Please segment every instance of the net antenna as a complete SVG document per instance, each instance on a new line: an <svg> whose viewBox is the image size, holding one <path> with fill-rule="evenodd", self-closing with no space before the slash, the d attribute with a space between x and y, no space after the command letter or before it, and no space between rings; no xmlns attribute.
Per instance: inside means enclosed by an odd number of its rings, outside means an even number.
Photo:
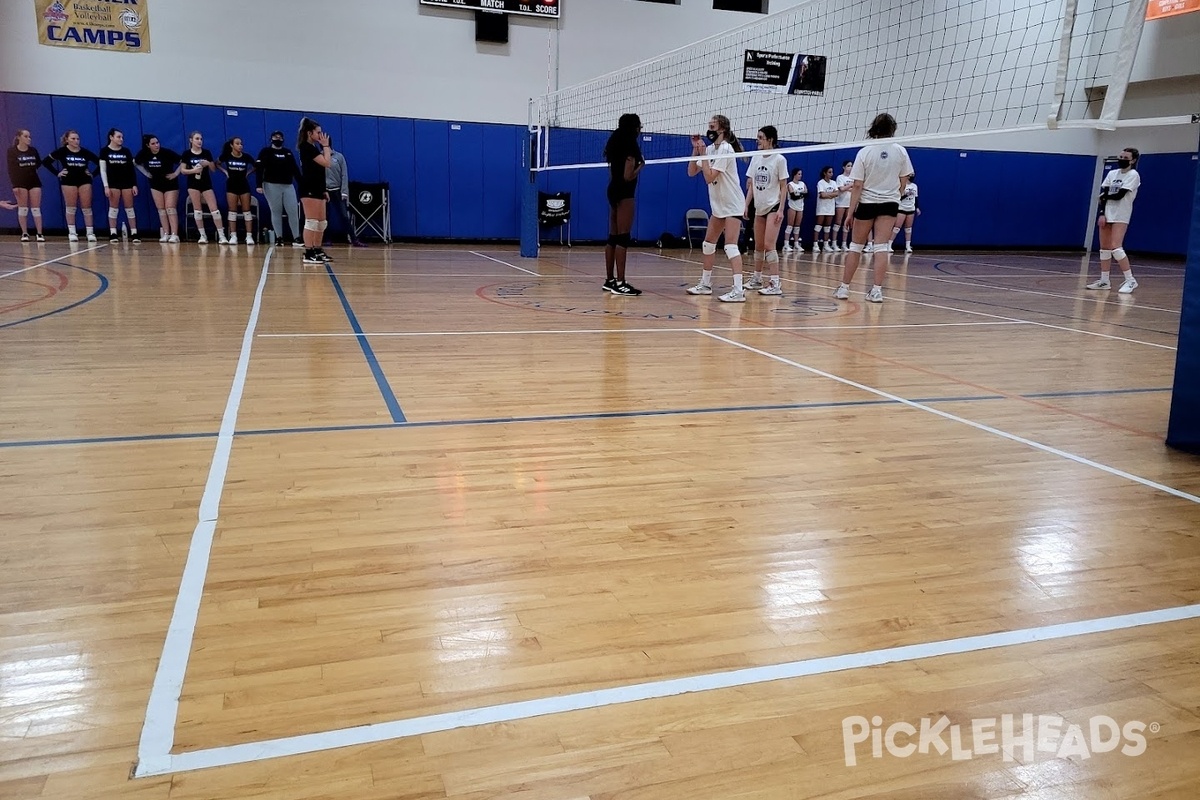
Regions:
<svg viewBox="0 0 1200 800"><path fill-rule="evenodd" d="M1118 121L1145 17L1147 0L885 0L869 3L847 3L842 0L811 0L598 78L531 98L530 129L544 132L535 171L603 167L589 137L575 136L549 147L551 130L611 131L622 113L638 113L646 134L675 134L648 138L643 150L648 161L687 161L676 137L703 131L711 114L725 114L743 138L765 125L776 125L783 140L851 146L860 143L874 114L887 110L900 125L898 141L934 144L939 137L1074 128L1109 129L1132 122ZM823 91L796 91L794 83L778 93L746 90L743 69L750 51L809 56L826 58ZM1095 98L1104 93L1103 108L1097 116ZM808 147L781 147L778 152L801 152ZM1152 121L1190 122L1187 116ZM667 149L654 150L659 138Z"/></svg>

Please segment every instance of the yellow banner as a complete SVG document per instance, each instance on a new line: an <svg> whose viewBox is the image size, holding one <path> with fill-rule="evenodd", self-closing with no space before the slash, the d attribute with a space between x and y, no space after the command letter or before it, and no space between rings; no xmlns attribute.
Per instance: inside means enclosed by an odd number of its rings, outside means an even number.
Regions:
<svg viewBox="0 0 1200 800"><path fill-rule="evenodd" d="M1177 15L1200 10L1200 0L1149 0L1146 19L1151 20Z"/></svg>
<svg viewBox="0 0 1200 800"><path fill-rule="evenodd" d="M150 53L150 37L148 11L149 0L34 0L38 26L39 43L45 45L103 50L113 52Z"/></svg>

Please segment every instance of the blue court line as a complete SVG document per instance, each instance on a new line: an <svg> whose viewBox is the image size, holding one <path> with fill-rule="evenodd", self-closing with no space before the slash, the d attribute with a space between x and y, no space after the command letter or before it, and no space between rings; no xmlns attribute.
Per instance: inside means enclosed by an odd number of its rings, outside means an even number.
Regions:
<svg viewBox="0 0 1200 800"><path fill-rule="evenodd" d="M814 403L780 404L661 410L587 413L426 421L422 422L374 423L245 430L237 431L236 436L251 436L329 432L344 432L393 429L527 423L702 414L797 410L896 404L890 400L863 400ZM62 445L144 442L183 439L216 438L217 432L203 432L38 440L0 441L0 448L40 447ZM1043 398L1169 392L1171 387L1040 393L1020 396L1027 398ZM914 398L913 402L928 404L937 403L972 402L1010 399L1002 394L973 396Z"/></svg>
<svg viewBox="0 0 1200 800"><path fill-rule="evenodd" d="M327 263L325 269L337 293L345 313L358 341L393 420L397 423L406 423L406 418L392 389L389 384L362 328L357 319L339 282L331 267Z"/></svg>
<svg viewBox="0 0 1200 800"><path fill-rule="evenodd" d="M60 265L89 273L99 278L100 286L90 296L60 308L34 316L6 323L0 325L0 329L6 328L34 321L57 314L65 312L95 299L105 292L109 286L109 279L102 274L86 268L59 262Z"/></svg>
<svg viewBox="0 0 1200 800"><path fill-rule="evenodd" d="M1037 314L1078 322L1098 322L1105 325L1144 332L1149 332L1167 336L1178 336L1177 332L1142 327L1134 325L1101 320L1092 320L1085 317L1023 307L963 298L954 297L909 289L894 289L906 294L938 299L942 301L954 301L968 303L988 307ZM972 277L961 273L945 273L957 277ZM940 271L941 265L947 262L936 262L933 268ZM979 287L988 288L989 284L972 284Z"/></svg>

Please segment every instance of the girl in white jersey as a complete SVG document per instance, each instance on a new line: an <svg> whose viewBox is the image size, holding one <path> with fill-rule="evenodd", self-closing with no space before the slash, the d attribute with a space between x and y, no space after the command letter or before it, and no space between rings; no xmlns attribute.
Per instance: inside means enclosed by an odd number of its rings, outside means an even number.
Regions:
<svg viewBox="0 0 1200 800"><path fill-rule="evenodd" d="M853 181L850 177L850 171L853 165L853 161L844 161L843 166L843 173L837 176L835 181L839 193L835 200L833 232L833 247L835 251L842 251L844 242L844 249L849 249L851 229L851 219L849 214Z"/></svg>
<svg viewBox="0 0 1200 800"><path fill-rule="evenodd" d="M910 175L914 172L907 150L899 144L883 142L862 147L854 160L850 176L854 180L850 205L854 208L852 239L845 262L842 282L833 295L838 299L848 299L850 283L857 269L868 237L874 242L870 251L873 257L874 283L866 299L875 303L883 303L882 286L887 269L888 243L898 212L899 203ZM881 113L872 122L868 134L870 139L886 139L895 135L897 124L891 114Z"/></svg>
<svg viewBox="0 0 1200 800"><path fill-rule="evenodd" d="M808 192L807 187L803 180L803 171L798 168L793 171L791 179L787 185L788 196L787 207L787 227L785 233L784 253L797 252L803 253L802 240L800 228L804 210L804 203Z"/></svg>
<svg viewBox="0 0 1200 800"><path fill-rule="evenodd" d="M914 173L909 178L899 204L897 220L892 230L892 234L888 249L891 253L893 243L903 227L906 237L905 252L909 254L913 252L912 245L913 225L916 216L920 215L918 191Z"/></svg>
<svg viewBox="0 0 1200 800"><path fill-rule="evenodd" d="M837 186L833 179L833 167L827 165L822 167L817 185L816 222L814 229L814 244L812 252L816 254L822 252L822 236L826 252L833 252L833 247L830 240L832 236L832 222L835 209L835 201L839 193Z"/></svg>
<svg viewBox="0 0 1200 800"><path fill-rule="evenodd" d="M744 214L748 215L752 198L755 207L754 239L756 253L754 276L743 287L748 290L758 289L760 294L777 296L782 294L778 267L779 255L776 249L785 205L788 195L786 157L776 153L767 155L756 154L752 157L747 175ZM758 131L756 143L759 150L769 150L778 148L778 135L776 127L768 125ZM767 283L763 284L761 266L766 263Z"/></svg>
<svg viewBox="0 0 1200 800"><path fill-rule="evenodd" d="M1140 154L1136 148L1125 148L1118 157L1118 168L1108 172L1101 185L1099 226L1100 246L1100 280L1087 285L1087 289L1110 289L1110 261L1115 257L1123 272L1124 281L1118 291L1123 294L1130 294L1139 286L1131 270L1131 265L1123 247L1123 240L1131 218L1132 206L1140 184L1140 176L1135 167Z"/></svg>
<svg viewBox="0 0 1200 800"><path fill-rule="evenodd" d="M700 282L686 291L693 295L712 295L712 276L717 241L723 232L725 239L725 252L732 265L734 287L718 299L724 302L746 302L742 280L742 261L738 244L745 203L740 184L735 154L744 150L731 130L728 118L722 115L715 115L710 119L706 136L692 135L693 156L698 156L688 163L688 176L703 175L708 185L711 213L702 249L703 257L703 270ZM706 147L704 143L706 138L710 144Z"/></svg>

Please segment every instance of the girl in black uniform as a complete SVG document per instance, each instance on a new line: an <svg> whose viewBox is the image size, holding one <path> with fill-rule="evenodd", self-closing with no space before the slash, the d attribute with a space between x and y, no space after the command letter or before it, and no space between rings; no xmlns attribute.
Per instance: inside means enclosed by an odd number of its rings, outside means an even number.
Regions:
<svg viewBox="0 0 1200 800"><path fill-rule="evenodd" d="M636 114L628 113L620 117L617 128L610 136L603 153L610 169L610 181L607 191L609 206L609 235L605 250L606 278L602 288L616 295L637 296L642 292L626 282L626 263L635 207L634 200L638 176L645 164L638 142L641 126L640 119Z"/></svg>
<svg viewBox="0 0 1200 800"><path fill-rule="evenodd" d="M109 204L108 215L110 244L119 241L117 222L121 203L124 203L131 243L140 243L133 199L137 194L136 175L133 153L123 145L123 132L114 128L108 132L108 143L100 152L100 173Z"/></svg>
<svg viewBox="0 0 1200 800"><path fill-rule="evenodd" d="M180 172L180 155L161 146L159 138L152 134L143 135L143 147L135 158L136 165L149 179L153 199L160 217L160 242L179 243L178 210L178 176Z"/></svg>
<svg viewBox="0 0 1200 800"><path fill-rule="evenodd" d="M190 148L182 154L181 171L187 178L187 191L193 210L193 217L199 232L199 244L206 244L208 240L206 233L201 203L208 208L213 220L220 244L228 244L212 184L211 174L216 168L211 152L203 147L203 137L199 131L194 131L189 138Z"/></svg>
<svg viewBox="0 0 1200 800"><path fill-rule="evenodd" d="M329 137L315 121L303 117L298 133L297 149L300 157L301 177L301 202L305 218L304 229L305 254L303 261L307 264L321 264L331 260L321 246L324 231L327 226L326 215L326 201L325 170L330 164L331 149Z"/></svg>
<svg viewBox="0 0 1200 800"><path fill-rule="evenodd" d="M79 133L74 130L68 130L62 135L60 147L47 156L42 162L45 167L58 175L63 195L68 231L68 240L76 243L79 239L75 223L77 205L81 205L88 242L95 242L92 205L92 186L94 175L92 164L98 168L99 160L97 155L81 147Z"/></svg>
<svg viewBox="0 0 1200 800"><path fill-rule="evenodd" d="M251 189L248 178L255 168L253 159L244 153L242 138L234 137L224 144L220 160L221 169L227 177L226 191L229 220L228 243L237 245L237 222L239 214L244 221L246 234L245 239L247 245L254 245L253 226L253 216L251 212Z"/></svg>
<svg viewBox="0 0 1200 800"><path fill-rule="evenodd" d="M41 158L36 148L32 146L31 133L27 130L23 129L18 131L7 153L7 171L14 190L22 243L30 240L27 226L26 211L34 218L37 242L45 242L41 214L41 181L37 171L41 164Z"/></svg>

